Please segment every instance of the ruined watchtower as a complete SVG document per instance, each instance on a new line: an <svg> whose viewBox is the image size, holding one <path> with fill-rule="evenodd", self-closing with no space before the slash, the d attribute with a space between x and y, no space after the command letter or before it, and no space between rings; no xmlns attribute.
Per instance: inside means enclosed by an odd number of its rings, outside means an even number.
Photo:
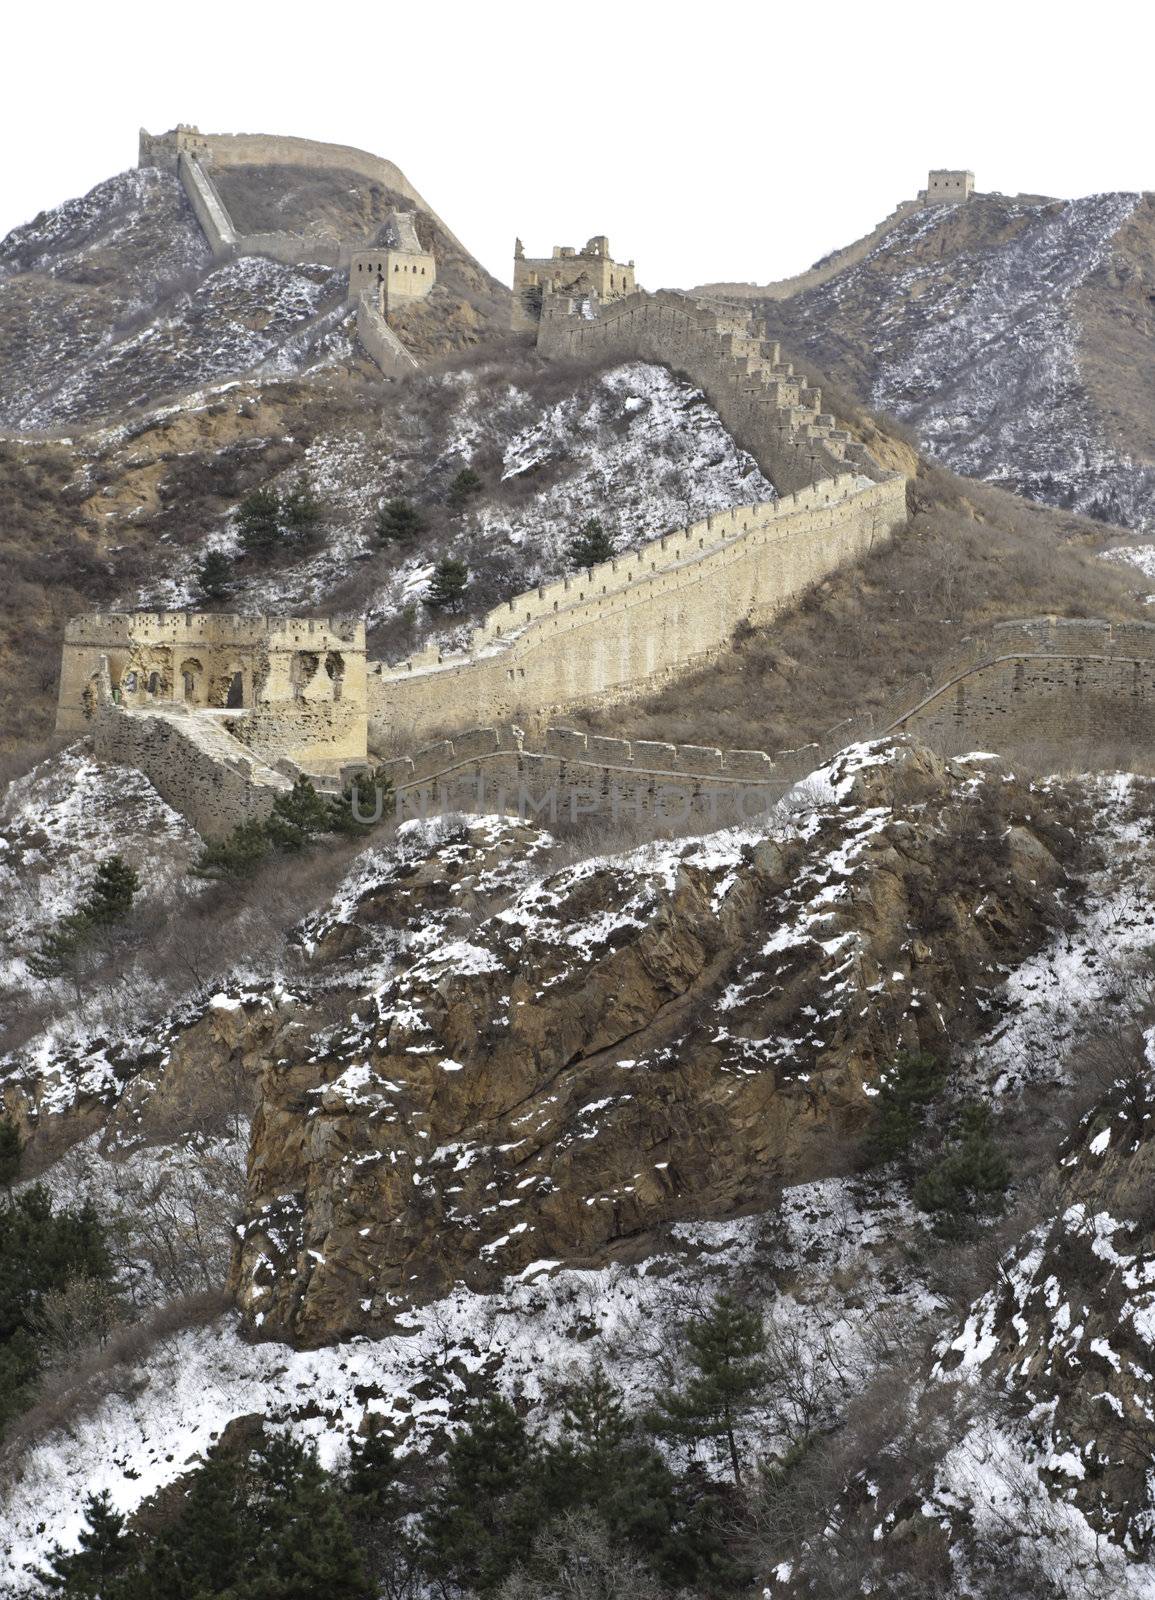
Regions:
<svg viewBox="0 0 1155 1600"><path fill-rule="evenodd" d="M554 293L579 298L593 295L605 303L631 293L637 288L633 261L623 264L612 260L607 236L593 236L579 252L571 246L554 246L551 258L526 258L520 238L515 243L512 326L516 330L532 329L540 319L543 295Z"/></svg>
<svg viewBox="0 0 1155 1600"><path fill-rule="evenodd" d="M87 614L71 618L65 632L56 729L61 734L84 733L99 716L104 698L119 710L212 718L236 741L270 762L289 757L313 773L335 772L366 757L366 681L364 624L313 619L165 612Z"/></svg>

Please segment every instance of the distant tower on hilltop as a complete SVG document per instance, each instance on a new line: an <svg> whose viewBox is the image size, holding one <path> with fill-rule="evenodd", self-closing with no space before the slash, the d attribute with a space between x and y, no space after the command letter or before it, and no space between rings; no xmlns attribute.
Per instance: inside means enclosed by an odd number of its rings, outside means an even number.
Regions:
<svg viewBox="0 0 1155 1600"><path fill-rule="evenodd" d="M178 124L176 128L165 133L153 135L143 128L139 129L138 167L158 167L177 172L182 153L206 165L211 159L211 148L209 138L201 133L197 126L190 124Z"/></svg>
<svg viewBox="0 0 1155 1600"><path fill-rule="evenodd" d="M965 202L973 194L975 182L973 172L966 170L931 169L929 173L927 189L920 192L919 199L929 204Z"/></svg>
<svg viewBox="0 0 1155 1600"><path fill-rule="evenodd" d="M571 295L575 297L594 296L603 301L613 300L634 292L636 284L633 260L623 264L612 260L607 236L593 236L579 252L571 246L554 246L551 258L526 258L521 239L515 241L512 326L516 330L532 329L540 321L543 296L547 294Z"/></svg>

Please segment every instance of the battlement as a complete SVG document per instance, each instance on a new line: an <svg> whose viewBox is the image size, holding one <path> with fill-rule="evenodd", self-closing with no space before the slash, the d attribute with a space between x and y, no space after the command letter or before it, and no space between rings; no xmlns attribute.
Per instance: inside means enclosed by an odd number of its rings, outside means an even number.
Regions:
<svg viewBox="0 0 1155 1600"><path fill-rule="evenodd" d="M136 641L158 644L203 641L257 645L271 643L280 648L309 644L324 649L328 641L364 651L365 645L364 621L349 619L319 619L193 612L137 611L81 614L68 620L65 629L65 644L124 644Z"/></svg>
<svg viewBox="0 0 1155 1600"><path fill-rule="evenodd" d="M579 308L570 297L550 296L543 304L537 344L543 353L572 359L613 357L654 361L684 372L700 386L731 433L752 455L780 492L792 492L854 470L878 479L884 474L865 448L833 425L833 418L821 411L821 392L781 360L778 346L766 339L764 325L741 308L724 307L672 291L635 291L608 304L592 303Z"/></svg>
<svg viewBox="0 0 1155 1600"><path fill-rule="evenodd" d="M738 622L765 623L795 602L810 584L859 556L905 522L905 479L895 475L877 482L857 473L776 500L739 507L659 537L633 553L542 585L491 610L460 651L448 652L433 644L397 665L371 664L368 680L370 742L378 751L397 747L434 730L513 720L529 728L571 705L612 702L640 694L725 649Z"/></svg>

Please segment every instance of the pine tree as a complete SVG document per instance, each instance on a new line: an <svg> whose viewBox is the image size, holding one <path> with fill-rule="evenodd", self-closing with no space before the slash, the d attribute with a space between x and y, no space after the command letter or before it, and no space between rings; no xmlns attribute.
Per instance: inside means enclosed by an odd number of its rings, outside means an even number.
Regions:
<svg viewBox="0 0 1155 1600"><path fill-rule="evenodd" d="M139 885L139 875L118 854L110 857L97 868L87 894L74 912L59 919L57 926L42 938L39 949L27 962L34 976L46 979L58 977L72 961L94 932L125 921L131 912L134 897Z"/></svg>
<svg viewBox="0 0 1155 1600"><path fill-rule="evenodd" d="M868 1165L879 1165L894 1160L907 1160L923 1131L930 1109L940 1097L946 1082L945 1068L936 1058L925 1053L901 1054L882 1075L878 1094L874 1102L875 1124L865 1143L864 1156Z"/></svg>
<svg viewBox="0 0 1155 1600"><path fill-rule="evenodd" d="M568 1390L564 1399L558 1440L545 1448L544 1483L553 1514L593 1510L615 1540L628 1542L644 1552L656 1566L669 1566L674 1573L686 1571L687 1553L675 1530L681 1518L676 1482L668 1466L651 1444L640 1437L636 1422L627 1413L621 1395L598 1365L585 1380Z"/></svg>
<svg viewBox="0 0 1155 1600"><path fill-rule="evenodd" d="M992 1138L990 1116L986 1106L969 1105L963 1108L960 1119L960 1136L915 1182L912 1195L919 1208L932 1215L934 1231L942 1238L957 1240L972 1236L981 1217L999 1213L1011 1181L1011 1168L1006 1156Z"/></svg>
<svg viewBox="0 0 1155 1600"><path fill-rule="evenodd" d="M34 976L43 980L51 980L61 976L71 965L80 949L85 928L82 920L75 915L62 917L56 927L42 937L37 951L28 957L27 965Z"/></svg>
<svg viewBox="0 0 1155 1600"><path fill-rule="evenodd" d="M100 1494L87 1496L85 1503L86 1526L80 1530L77 1550L67 1553L57 1543L48 1555L48 1568L35 1573L44 1588L69 1600L109 1600L114 1593L117 1579L124 1574L135 1557L136 1541L126 1530L124 1517L112 1507L110 1493L106 1490Z"/></svg>
<svg viewBox="0 0 1155 1600"><path fill-rule="evenodd" d="M231 592L234 579L233 561L221 550L211 550L206 555L197 570L197 581L200 592L206 600L213 601L227 598Z"/></svg>
<svg viewBox="0 0 1155 1600"><path fill-rule="evenodd" d="M374 826L378 821L387 819L392 814L394 792L392 782L385 776L366 771L357 774L344 789L340 797L329 797L327 801L327 831L348 835L356 835Z"/></svg>
<svg viewBox="0 0 1155 1600"><path fill-rule="evenodd" d="M255 1452L250 1465L254 1481L248 1507L258 1538L244 1581L237 1585L238 1600L360 1600L371 1600L362 1566L341 1507L338 1487L321 1468L312 1449L287 1436L274 1434Z"/></svg>
<svg viewBox="0 0 1155 1600"><path fill-rule="evenodd" d="M125 1600L185 1600L228 1593L244 1567L251 1545L243 1461L234 1453L216 1448L210 1451L203 1465L192 1477L178 1519L163 1528L151 1542L145 1542L140 1568Z"/></svg>
<svg viewBox="0 0 1155 1600"><path fill-rule="evenodd" d="M221 839L207 841L189 870L195 876L213 880L246 878L252 875L266 860L270 854L272 847L264 822L251 819L234 826L230 834Z"/></svg>
<svg viewBox="0 0 1155 1600"><path fill-rule="evenodd" d="M374 1594L385 1596L409 1595L415 1592L415 1580L420 1564L420 1550L406 1523L412 1506L403 1489L392 1443L382 1431L363 1438L352 1438L344 1480L348 1521Z"/></svg>
<svg viewBox="0 0 1155 1600"><path fill-rule="evenodd" d="M426 520L419 510L406 499L396 498L387 501L378 514L376 522L376 534L381 543L410 544L427 526Z"/></svg>
<svg viewBox="0 0 1155 1600"><path fill-rule="evenodd" d="M353 1436L350 1441L349 1456L345 1474L345 1488L351 1500L377 1513L393 1514L399 1503L398 1472L395 1451L386 1433L379 1431L362 1438Z"/></svg>
<svg viewBox="0 0 1155 1600"><path fill-rule="evenodd" d="M316 541L319 535L323 508L315 494L308 476L303 472L297 476L293 487L283 499L281 510L283 524L289 541L300 548L306 548Z"/></svg>
<svg viewBox="0 0 1155 1600"><path fill-rule="evenodd" d="M572 538L566 548L572 566L576 569L588 568L612 558L615 553L613 543L599 519L591 517Z"/></svg>
<svg viewBox="0 0 1155 1600"><path fill-rule="evenodd" d="M0 1185L10 1190L12 1184L18 1176L23 1152L23 1143L18 1129L15 1123L8 1115L0 1117Z"/></svg>
<svg viewBox="0 0 1155 1600"><path fill-rule="evenodd" d="M140 1572L123 1600L204 1600L217 1595L239 1600L369 1600L369 1592L343 1509L339 1487L320 1466L311 1448L282 1435L264 1435L247 1454L217 1447L191 1480L180 1515L146 1546Z"/></svg>
<svg viewBox="0 0 1155 1600"><path fill-rule="evenodd" d="M272 813L264 826L266 835L275 848L288 852L297 852L317 834L329 831L331 824L331 811L325 799L318 795L310 779L302 773L296 780L290 792L279 794L274 802Z"/></svg>
<svg viewBox="0 0 1155 1600"><path fill-rule="evenodd" d="M445 555L438 563L425 600L426 605L435 610L455 610L459 608L467 588L469 577L468 566L463 562Z"/></svg>
<svg viewBox="0 0 1155 1600"><path fill-rule="evenodd" d="M117 854L106 859L98 868L88 895L82 906L82 912L92 926L106 926L126 920L131 911L134 898L139 886L139 875Z"/></svg>
<svg viewBox="0 0 1155 1600"><path fill-rule="evenodd" d="M260 562L269 561L281 542L282 509L280 498L274 488L260 487L249 492L240 502L237 513L237 526L240 545L244 554Z"/></svg>
<svg viewBox="0 0 1155 1600"><path fill-rule="evenodd" d="M688 1324L685 1330L689 1358L696 1371L681 1390L659 1397L659 1409L651 1421L657 1433L693 1443L706 1440L722 1441L727 1447L736 1486L742 1482L736 1432L743 1417L756 1407L766 1382L765 1337L760 1315L755 1311L742 1309L729 1294L719 1295L708 1313Z"/></svg>
<svg viewBox="0 0 1155 1600"><path fill-rule="evenodd" d="M456 1435L449 1446L446 1473L424 1523L425 1560L433 1576L448 1579L462 1587L488 1591L528 1555L541 1512L541 1488L535 1468L535 1452L524 1424L513 1408L501 1398L481 1402L466 1428Z"/></svg>
<svg viewBox="0 0 1155 1600"><path fill-rule="evenodd" d="M456 511L463 510L469 499L480 493L483 486L482 480L472 468L466 466L456 474L450 486L447 497L450 508Z"/></svg>

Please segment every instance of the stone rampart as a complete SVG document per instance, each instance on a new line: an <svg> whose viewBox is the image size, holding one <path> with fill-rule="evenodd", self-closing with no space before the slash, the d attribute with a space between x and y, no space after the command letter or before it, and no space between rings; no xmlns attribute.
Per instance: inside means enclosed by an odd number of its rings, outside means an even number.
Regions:
<svg viewBox="0 0 1155 1600"><path fill-rule="evenodd" d="M896 476L877 482L850 475L773 501L734 509L664 536L639 550L516 597L490 612L461 654L441 654L435 645L395 667L371 666L368 677L370 747L382 751L408 747L435 732L518 721L541 729L551 715L567 706L617 701L651 690L659 681L705 661L725 647L740 620L763 624L796 602L807 587L863 554L905 522L905 480Z"/></svg>
<svg viewBox="0 0 1155 1600"><path fill-rule="evenodd" d="M901 222L914 213L925 208L924 190L918 199L902 202L888 216L866 235L826 256L803 272L763 285L736 283L720 283L701 285L694 293L710 300L784 300L825 284L840 273L864 261Z"/></svg>
<svg viewBox="0 0 1155 1600"><path fill-rule="evenodd" d="M586 315L563 297L546 297L537 343L544 354L576 359L639 359L661 363L685 374L702 389L728 430L755 459L780 493L793 491L853 469L877 478L885 476L865 447L834 426L834 419L821 411L821 393L781 359L778 345L763 338L764 329L738 308L729 311L673 292L639 292L594 308L597 315Z"/></svg>
<svg viewBox="0 0 1155 1600"><path fill-rule="evenodd" d="M134 711L107 702L97 712L91 729L97 759L133 766L144 774L166 802L182 813L205 838L220 837L245 820L264 820L271 812L276 796L292 787L290 777L270 767L234 743L229 733L193 713Z"/></svg>
<svg viewBox="0 0 1155 1600"><path fill-rule="evenodd" d="M201 134L196 128L185 128L155 136L142 129L140 134L139 165L157 165L176 170L180 153L192 152L203 166L294 166L320 170L343 170L402 195L428 214L464 255L468 252L394 163L357 148L294 137L262 134ZM299 246L304 236L284 235L296 239Z"/></svg>
<svg viewBox="0 0 1155 1600"><path fill-rule="evenodd" d="M560 728L549 728L533 747L519 728L506 727L474 730L381 764L377 771L393 785L398 816L454 810L528 815L549 824L578 821L585 816L623 820L647 817L672 824L695 818L705 826L723 826L755 819L814 764L809 752L785 752L782 762L762 752L714 750L608 738Z"/></svg>
<svg viewBox="0 0 1155 1600"><path fill-rule="evenodd" d="M238 252L238 240L226 207L212 182L196 157L181 151L178 162L178 172L187 196L214 256L221 260Z"/></svg>
<svg viewBox="0 0 1155 1600"><path fill-rule="evenodd" d="M419 369L419 362L406 348L376 306L372 292L363 292L358 296L356 322L357 332L364 349L386 377L400 377Z"/></svg>
<svg viewBox="0 0 1155 1600"><path fill-rule="evenodd" d="M989 748L1003 753L1028 746L1102 749L1107 756L1113 751L1155 744L1155 624L1043 617L999 624L964 645L936 674L934 686L910 686L886 715L873 720L880 731L903 731L947 752L962 748Z"/></svg>

